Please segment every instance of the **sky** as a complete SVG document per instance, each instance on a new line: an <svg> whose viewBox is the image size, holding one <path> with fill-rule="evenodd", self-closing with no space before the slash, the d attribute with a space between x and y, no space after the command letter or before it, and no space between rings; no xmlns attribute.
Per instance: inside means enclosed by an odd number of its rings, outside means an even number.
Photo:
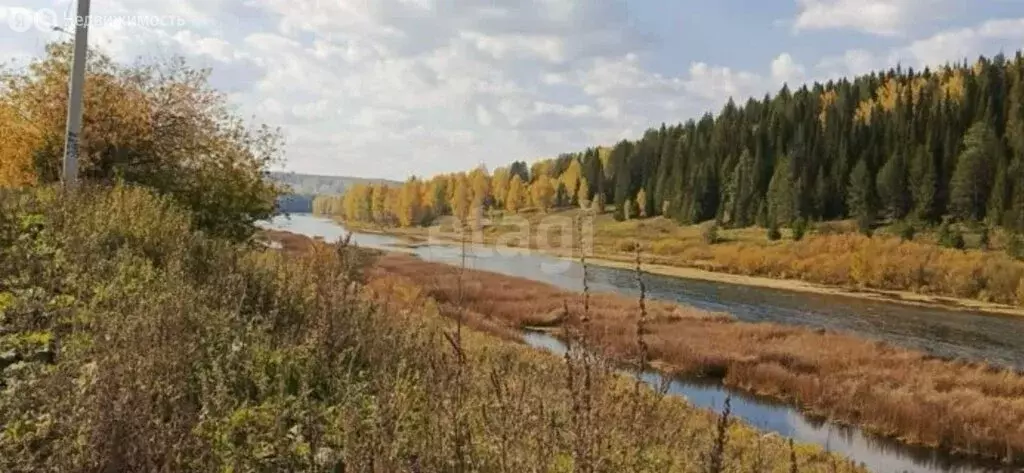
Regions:
<svg viewBox="0 0 1024 473"><path fill-rule="evenodd" d="M194 65L212 68L212 85L225 92L240 115L282 129L286 140L284 171L396 179L465 170L483 163L491 169L518 160L529 161L641 136L647 128L684 121L721 108L731 96L738 102L791 86L902 65L916 68L1024 49L1024 0L629 0L93 0L89 44L123 62L183 55ZM72 0L0 0L0 61L14 68L41 54L46 43L66 37L51 25L74 26Z"/></svg>

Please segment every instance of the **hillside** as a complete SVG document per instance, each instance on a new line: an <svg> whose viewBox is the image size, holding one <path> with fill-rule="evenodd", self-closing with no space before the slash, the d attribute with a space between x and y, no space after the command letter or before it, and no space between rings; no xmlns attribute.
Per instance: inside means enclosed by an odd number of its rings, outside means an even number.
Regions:
<svg viewBox="0 0 1024 473"><path fill-rule="evenodd" d="M294 194L307 195L333 195L342 194L349 188L358 184L378 184L399 185L399 182L382 179L372 179L353 177L304 174L288 172L270 172L270 176L273 180L290 186Z"/></svg>
<svg viewBox="0 0 1024 473"><path fill-rule="evenodd" d="M352 177L304 174L285 172L270 172L270 178L275 181L286 185L291 189L290 194L279 197L278 204L281 211L292 213L312 212L313 197L320 195L340 195L345 193L347 189L360 184L377 184L400 185L400 183L383 179L371 179Z"/></svg>

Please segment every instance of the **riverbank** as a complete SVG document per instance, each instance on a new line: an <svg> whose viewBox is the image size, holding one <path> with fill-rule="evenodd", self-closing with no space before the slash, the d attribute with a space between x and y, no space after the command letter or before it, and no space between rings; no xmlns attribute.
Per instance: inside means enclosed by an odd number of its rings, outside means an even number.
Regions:
<svg viewBox="0 0 1024 473"><path fill-rule="evenodd" d="M919 352L826 331L780 325L739 323L725 316L663 302L647 301L646 337L653 363L669 372L706 377L739 390L796 405L815 417L857 425L877 434L901 439L905 442L999 458L1024 448L1024 434L1019 427L1024 420L1024 380L1020 373L983 364L942 360ZM382 256L374 268L374 279L420 287L454 314L465 310L468 325L511 338L525 327L546 327L556 331L580 317L583 305L580 294L535 281L468 269L460 276L459 268L398 253ZM590 295L589 316L596 340L617 359L632 360L636 343L637 301L629 297L603 293Z"/></svg>
<svg viewBox="0 0 1024 473"><path fill-rule="evenodd" d="M815 283L799 279L766 277L705 269L710 265L690 266L664 263L662 258L640 252L645 272L672 277L805 293L835 296L921 307L980 313L1001 316L1024 317L1024 307L988 302L975 299L952 297L902 290L891 290ZM451 231L442 231L435 227L394 228L375 225L344 223L354 231L390 236L407 240L407 244L394 246L396 250L414 248L422 245L429 238L453 245L460 243L459 237ZM615 254L608 252L596 253L587 257L588 264L611 268L632 270L635 266L635 255L622 252ZM528 247L500 247L502 252L533 251L565 259L578 260L579 256L572 249L552 248L542 248L532 244ZM468 243L475 245L497 245L499 235L484 230Z"/></svg>
<svg viewBox="0 0 1024 473"><path fill-rule="evenodd" d="M1024 376L982 364L946 361L916 352L835 333L773 324L741 324L722 316L690 308L647 301L646 339L653 362L669 372L718 379L728 386L796 405L815 416L860 426L869 431L912 443L998 458L1024 449ZM430 297L453 304L461 297L463 306L483 322L501 321L516 330L527 327L561 327L579 318L584 309L580 295L538 282L466 269L459 287L459 268L398 254L387 254L375 266L375 278L399 276L425 288ZM591 295L589 315L595 339L616 358L628 360L635 356L637 300L611 294Z"/></svg>

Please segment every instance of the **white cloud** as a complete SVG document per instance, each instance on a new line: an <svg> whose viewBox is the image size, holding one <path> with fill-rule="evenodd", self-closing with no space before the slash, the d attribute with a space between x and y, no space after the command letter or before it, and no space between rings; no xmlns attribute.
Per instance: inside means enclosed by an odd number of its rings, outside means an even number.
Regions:
<svg viewBox="0 0 1024 473"><path fill-rule="evenodd" d="M494 59L502 60L511 56L538 57L548 62L557 63L564 61L565 57L564 45L559 37L538 35L534 36L518 35L489 35L477 32L461 32L460 38L468 41L478 49L488 54Z"/></svg>
<svg viewBox="0 0 1024 473"><path fill-rule="evenodd" d="M794 30L851 29L878 35L892 36L903 35L910 26L935 17L944 10L948 0L797 0L799 12L794 24Z"/></svg>
<svg viewBox="0 0 1024 473"><path fill-rule="evenodd" d="M816 67L820 70L824 72L827 77L834 77L853 76L865 74L884 66L884 62L873 54L863 49L852 49L839 56L829 56L821 59Z"/></svg>
<svg viewBox="0 0 1024 473"><path fill-rule="evenodd" d="M783 53L776 57L771 64L771 74L772 78L775 82L780 84L785 83L794 84L802 82L805 78L805 67L795 62L791 55L787 53Z"/></svg>
<svg viewBox="0 0 1024 473"><path fill-rule="evenodd" d="M935 65L967 59L972 60L983 51L993 55L1000 48L1007 48L1009 52L1024 47L1024 17L1015 19L1007 19L991 20L975 27L955 29L941 32L927 38L914 41L909 45L890 54L889 63L899 62L914 66Z"/></svg>
<svg viewBox="0 0 1024 473"><path fill-rule="evenodd" d="M526 8L521 0L185 0L157 3L145 0L111 0L94 4L96 14L128 14L176 15L188 20L182 25L154 28L96 28L90 42L120 60L181 54L201 66L212 66L214 85L225 90L243 114L285 129L289 168L300 171L401 178L411 172L422 175L468 168L484 160L493 167L515 159L533 159L636 136L661 122L676 122L719 109L730 96L738 102L776 90L784 81L794 86L817 77L863 73L898 60L906 64L929 63L992 50L993 45L1020 44L1021 20L1000 20L938 34L880 53L854 49L836 57L821 58L801 49L800 57L774 49L748 64L689 61L685 55L667 56L642 40L624 0L531 0ZM891 36L907 31L912 21L952 0L901 1L801 0L797 30L844 28ZM41 51L41 45L56 34L15 35L0 29L1 49L8 58Z"/></svg>

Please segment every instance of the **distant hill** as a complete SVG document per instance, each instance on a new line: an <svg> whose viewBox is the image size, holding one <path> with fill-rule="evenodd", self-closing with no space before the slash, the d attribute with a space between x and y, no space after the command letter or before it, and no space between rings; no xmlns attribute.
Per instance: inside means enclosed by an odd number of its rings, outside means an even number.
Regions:
<svg viewBox="0 0 1024 473"><path fill-rule="evenodd" d="M364 183L398 185L402 183L383 179L370 179L353 177L304 174L285 172L270 172L270 178L275 181L289 186L291 193L281 197L278 202L280 209L285 212L294 213L312 212L312 199L318 195L340 195L352 186Z"/></svg>
<svg viewBox="0 0 1024 473"><path fill-rule="evenodd" d="M270 178L276 181L290 186L294 194L303 195L334 195L344 193L346 189L354 185L367 183L396 185L400 182L383 179L371 179L352 177L319 175L279 172L270 172Z"/></svg>

